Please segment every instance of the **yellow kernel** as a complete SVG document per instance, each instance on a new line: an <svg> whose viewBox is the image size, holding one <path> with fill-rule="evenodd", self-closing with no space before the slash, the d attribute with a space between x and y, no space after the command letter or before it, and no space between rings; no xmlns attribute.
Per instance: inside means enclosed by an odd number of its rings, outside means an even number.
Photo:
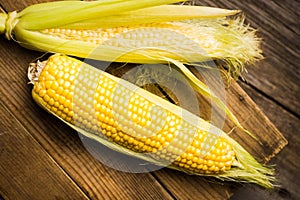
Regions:
<svg viewBox="0 0 300 200"><path fill-rule="evenodd" d="M47 103L51 106L53 106L55 102L53 98L50 98L49 102Z"/></svg>
<svg viewBox="0 0 300 200"><path fill-rule="evenodd" d="M60 104L56 101L53 106L57 108L58 108Z"/></svg>
<svg viewBox="0 0 300 200"><path fill-rule="evenodd" d="M119 142L121 138L118 136L116 136L115 141L118 142Z"/></svg>
<svg viewBox="0 0 300 200"><path fill-rule="evenodd" d="M63 77L65 80L69 78L69 74L67 73L65 73ZM66 69L67 69L67 68L66 67Z"/></svg>
<svg viewBox="0 0 300 200"><path fill-rule="evenodd" d="M71 85L69 81L65 81L64 84L65 89L66 88L70 88Z"/></svg>
<svg viewBox="0 0 300 200"><path fill-rule="evenodd" d="M215 166L211 166L211 168L210 166L208 170L211 171L215 171Z"/></svg>
<svg viewBox="0 0 300 200"><path fill-rule="evenodd" d="M57 112L57 108L55 107L51 107L51 111L55 113Z"/></svg>
<svg viewBox="0 0 300 200"><path fill-rule="evenodd" d="M48 89L47 92L49 96L53 98L56 94L55 90L51 89Z"/></svg>
<svg viewBox="0 0 300 200"><path fill-rule="evenodd" d="M163 144L165 141L165 137L161 136L163 135L158 135L157 138L160 142L161 143Z"/></svg>
<svg viewBox="0 0 300 200"><path fill-rule="evenodd" d="M73 111L69 111L68 114L69 117L73 117L74 115Z"/></svg>
<svg viewBox="0 0 300 200"><path fill-rule="evenodd" d="M204 164L203 159L198 159L197 163L200 164Z"/></svg>
<svg viewBox="0 0 300 200"><path fill-rule="evenodd" d="M158 141L155 146L155 148L160 148L161 146L161 145Z"/></svg>
<svg viewBox="0 0 300 200"><path fill-rule="evenodd" d="M197 164L197 169L201 170L203 167L202 163L201 165L200 163L198 166Z"/></svg>
<svg viewBox="0 0 300 200"><path fill-rule="evenodd" d="M113 127L111 131L113 133L117 133L117 129Z"/></svg>
<svg viewBox="0 0 300 200"><path fill-rule="evenodd" d="M141 142L139 142L138 146L141 148L145 145Z"/></svg>
<svg viewBox="0 0 300 200"><path fill-rule="evenodd" d="M197 166L197 164L196 163L192 163L191 166L192 168L196 168Z"/></svg>
<svg viewBox="0 0 300 200"><path fill-rule="evenodd" d="M68 108L64 108L63 112L66 113L70 112L69 111L69 109Z"/></svg>
<svg viewBox="0 0 300 200"><path fill-rule="evenodd" d="M70 109L72 108L72 104L70 100L68 99L66 99L63 104L64 106Z"/></svg>
<svg viewBox="0 0 300 200"><path fill-rule="evenodd" d="M72 118L70 117L66 117L66 119L65 120L69 122L73 121L72 120Z"/></svg>
<svg viewBox="0 0 300 200"><path fill-rule="evenodd" d="M197 163L198 161L198 157L195 157L195 155L192 159L193 162Z"/></svg>
<svg viewBox="0 0 300 200"><path fill-rule="evenodd" d="M60 96L58 102L59 100L59 103L63 105L66 100L64 96Z"/></svg>
<svg viewBox="0 0 300 200"><path fill-rule="evenodd" d="M52 82L54 81L45 81L45 85L46 89L47 89L51 88Z"/></svg>
<svg viewBox="0 0 300 200"><path fill-rule="evenodd" d="M105 134L106 133L107 137L111 137L112 133L110 132L105 133L107 132L105 130L101 131Z"/></svg>
<svg viewBox="0 0 300 200"><path fill-rule="evenodd" d="M152 140L150 146L155 147L156 145L156 141L153 140L153 142Z"/></svg>
<svg viewBox="0 0 300 200"><path fill-rule="evenodd" d="M214 161L216 160L216 155L214 154L211 155L211 160L215 160Z"/></svg>
<svg viewBox="0 0 300 200"><path fill-rule="evenodd" d="M208 166L213 166L214 163L212 162L214 161L208 160L207 163Z"/></svg>
<svg viewBox="0 0 300 200"><path fill-rule="evenodd" d="M187 159L190 160L193 158L193 154L187 154Z"/></svg>
<svg viewBox="0 0 300 200"><path fill-rule="evenodd" d="M38 94L39 96L43 98L45 96L46 92L46 90L40 90Z"/></svg>
<svg viewBox="0 0 300 200"><path fill-rule="evenodd" d="M48 104L47 103L46 108L49 110L51 110L51 106Z"/></svg>
<svg viewBox="0 0 300 200"><path fill-rule="evenodd" d="M66 118L66 114L64 113L62 113L61 118L64 119Z"/></svg>
<svg viewBox="0 0 300 200"><path fill-rule="evenodd" d="M61 116L62 113L59 109L56 114L59 116Z"/></svg>
<svg viewBox="0 0 300 200"><path fill-rule="evenodd" d="M170 133L168 135L167 133L166 139L169 140L173 139L174 135Z"/></svg>
<svg viewBox="0 0 300 200"><path fill-rule="evenodd" d="M75 76L74 75L76 74L76 70L72 69L68 72L72 75L73 75L73 76L75 80ZM71 81L71 78L70 79ZM73 78L72 77L72 79L73 79Z"/></svg>
<svg viewBox="0 0 300 200"><path fill-rule="evenodd" d="M190 160L188 160L187 163L188 165L192 165L193 162Z"/></svg>
<svg viewBox="0 0 300 200"><path fill-rule="evenodd" d="M62 78L64 76L64 72L63 71L59 71L57 75L57 78ZM62 81L64 80L62 79L58 79ZM60 83L60 85L61 85L61 84Z"/></svg>
<svg viewBox="0 0 300 200"><path fill-rule="evenodd" d="M50 98L47 94L42 98L47 102L51 99Z"/></svg>
<svg viewBox="0 0 300 200"><path fill-rule="evenodd" d="M64 88L60 86L60 87L57 88L56 92L59 96L60 95L63 93L64 89Z"/></svg>
<svg viewBox="0 0 300 200"><path fill-rule="evenodd" d="M147 138L145 142L145 144L150 145L152 141L151 140L150 138Z"/></svg>
<svg viewBox="0 0 300 200"><path fill-rule="evenodd" d="M128 143L131 144L135 141L134 140L131 136L128 140Z"/></svg>
<svg viewBox="0 0 300 200"><path fill-rule="evenodd" d="M190 165L186 164L185 163L184 168L189 169L190 167Z"/></svg>

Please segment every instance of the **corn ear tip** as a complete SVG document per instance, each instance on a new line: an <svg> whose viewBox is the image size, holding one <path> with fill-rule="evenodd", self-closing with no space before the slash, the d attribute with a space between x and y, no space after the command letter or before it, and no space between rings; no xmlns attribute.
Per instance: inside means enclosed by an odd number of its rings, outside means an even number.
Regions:
<svg viewBox="0 0 300 200"><path fill-rule="evenodd" d="M233 169L232 173L235 175L239 174L241 180L243 180L247 182L251 182L259 185L267 189L273 189L276 183L275 172L274 166L268 166L264 164L261 164L248 152L238 143L234 140L232 138L228 137L227 139L229 140L236 152L237 160L239 164L236 169Z"/></svg>
<svg viewBox="0 0 300 200"><path fill-rule="evenodd" d="M29 80L28 84L34 84L38 79L43 69L46 64L46 61L40 62L39 60L35 63L30 63L28 69L27 76Z"/></svg>

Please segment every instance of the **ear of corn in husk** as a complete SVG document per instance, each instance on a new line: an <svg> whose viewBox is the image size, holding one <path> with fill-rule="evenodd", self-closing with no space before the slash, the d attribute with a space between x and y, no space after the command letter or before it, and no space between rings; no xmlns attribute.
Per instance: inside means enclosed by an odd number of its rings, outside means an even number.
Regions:
<svg viewBox="0 0 300 200"><path fill-rule="evenodd" d="M261 51L259 47L259 40L255 35L255 31L244 23L243 17L225 18L236 14L240 11L197 6L173 5L161 5L176 2L176 0L134 1L125 1L109 0L88 2L75 1L42 3L30 6L18 13L1 14L0 18L2 22L0 32L5 33L7 38L13 38L23 46L32 49L50 52L58 52L85 58L90 57L98 60L139 63L146 63L165 62L155 56L158 52L183 62L197 62L209 59L223 59L228 62L229 73L236 78L242 73L244 65L261 58ZM180 41L174 43L166 36L171 30L183 36ZM195 52L194 47L190 47L188 43L184 43L184 38L189 39L202 48L203 52ZM154 48L159 50L153 51L144 51L138 54L130 51L141 48ZM171 51L174 55L167 54L159 49ZM181 48L180 54L174 51ZM181 57L188 57L187 61Z"/></svg>
<svg viewBox="0 0 300 200"><path fill-rule="evenodd" d="M259 47L259 40L255 35L255 31L244 24L243 17L227 17L234 15L240 11L197 6L173 5L164 5L177 2L177 0L155 0L151 1L141 0L137 2L129 0L106 0L89 2L75 1L61 1L38 4L30 6L18 13L0 14L0 33L5 33L7 38L16 40L22 46L36 50L50 52L58 52L85 58L90 58L107 61L141 63L161 63L176 61L178 68L189 78L196 90L206 96L211 95L212 99L229 117L239 128L244 129L224 103L199 81L190 72L183 64L191 64L211 59L220 59L227 63L229 76L236 78L244 71L244 65L251 63L261 58L261 51Z"/></svg>
<svg viewBox="0 0 300 200"><path fill-rule="evenodd" d="M255 183L267 188L273 187L273 170L260 164L241 146L220 129L187 111L161 98L126 81L118 78L75 59L62 55L57 54L52 56L48 60L30 65L28 76L34 85L32 92L33 99L42 107L82 134L95 140L110 148L125 154L146 160L157 165L165 166L193 174L215 177L224 180Z"/></svg>

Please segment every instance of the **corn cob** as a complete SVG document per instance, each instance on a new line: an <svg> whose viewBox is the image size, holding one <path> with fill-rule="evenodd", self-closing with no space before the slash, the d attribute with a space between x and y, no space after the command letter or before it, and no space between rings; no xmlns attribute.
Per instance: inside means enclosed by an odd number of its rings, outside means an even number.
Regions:
<svg viewBox="0 0 300 200"><path fill-rule="evenodd" d="M178 0L139 0L138 2L129 0L122 1L118 0L92 1L91 2L73 1L54 2L32 5L19 12L12 12L8 14L0 14L0 34L4 32L7 38L16 40L20 45L35 50L62 53L79 57L118 62L150 63L175 62L179 68L190 80L197 91L206 96L211 96L213 101L221 108L238 127L246 131L225 104L191 73L182 63L188 64L213 59L220 59L228 63L228 77L237 78L244 70L244 64L251 63L262 58L261 51L259 47L259 40L255 35L255 31L244 23L243 17L226 18L240 11L197 6L171 5L163 5L165 4L178 2Z"/></svg>
<svg viewBox="0 0 300 200"><path fill-rule="evenodd" d="M195 174L210 176L222 179L255 183L268 188L272 188L272 170L261 165L236 142L221 130L200 118L173 104L124 80L118 78L75 59L63 55L55 54L45 61L30 65L28 76L34 86L32 92L33 99L42 107L81 133L100 142L114 150L152 162L158 165L169 165L168 167Z"/></svg>

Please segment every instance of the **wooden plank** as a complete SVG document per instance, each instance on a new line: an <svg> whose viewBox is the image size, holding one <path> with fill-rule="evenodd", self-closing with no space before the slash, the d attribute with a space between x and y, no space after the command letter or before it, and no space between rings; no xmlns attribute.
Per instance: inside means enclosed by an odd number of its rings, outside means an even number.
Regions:
<svg viewBox="0 0 300 200"><path fill-rule="evenodd" d="M236 129L230 135L243 146L255 157L259 160L264 162L268 162L272 158L287 144L287 141L278 130L274 125L263 113L247 94L237 84L235 88L234 84L233 86L227 90L227 103L229 107L232 111L237 117L244 127L252 133L258 140L257 141L245 134L242 130ZM235 126L231 125L231 130Z"/></svg>
<svg viewBox="0 0 300 200"><path fill-rule="evenodd" d="M258 33L261 38L263 38L262 47L264 52L265 60L255 64L255 66L248 66L248 74L245 75L249 83L277 101L284 106L298 115L300 115L300 103L297 99L297 97L300 92L300 72L298 64L300 60L299 41L299 27L299 1L284 1L289 3L274 1L253 0L243 1L233 0L216 1L205 0L201 1L196 1L198 5L207 5L233 9L241 9L245 14L249 23L254 27L258 29Z"/></svg>
<svg viewBox="0 0 300 200"><path fill-rule="evenodd" d="M43 196L43 199L88 199L82 191L74 182L57 164L44 150L38 143L14 117L5 107L0 100L0 138L1 136L0 145L0 160L0 194L6 199L39 199Z"/></svg>
<svg viewBox="0 0 300 200"><path fill-rule="evenodd" d="M289 142L289 145L284 148L276 157L272 159L270 163L276 165L276 176L278 180L280 187L279 187L272 191L266 191L256 187L247 187L239 188L235 194L233 195L232 200L245 199L264 199L268 200L279 199L300 199L299 187L300 185L300 176L299 172L300 164L299 156L300 146L300 139L297 134L300 128L300 119L296 117L284 109L262 95L258 93L246 84L242 84L243 88L254 100L259 106L266 114L284 135Z"/></svg>
<svg viewBox="0 0 300 200"><path fill-rule="evenodd" d="M206 200L210 199L214 200L217 199L219 200L224 199L228 199L233 193L234 189L238 185L231 183L222 182L215 179L189 175L181 172L168 169L164 169L156 172L157 176L165 186L173 195L177 199Z"/></svg>

